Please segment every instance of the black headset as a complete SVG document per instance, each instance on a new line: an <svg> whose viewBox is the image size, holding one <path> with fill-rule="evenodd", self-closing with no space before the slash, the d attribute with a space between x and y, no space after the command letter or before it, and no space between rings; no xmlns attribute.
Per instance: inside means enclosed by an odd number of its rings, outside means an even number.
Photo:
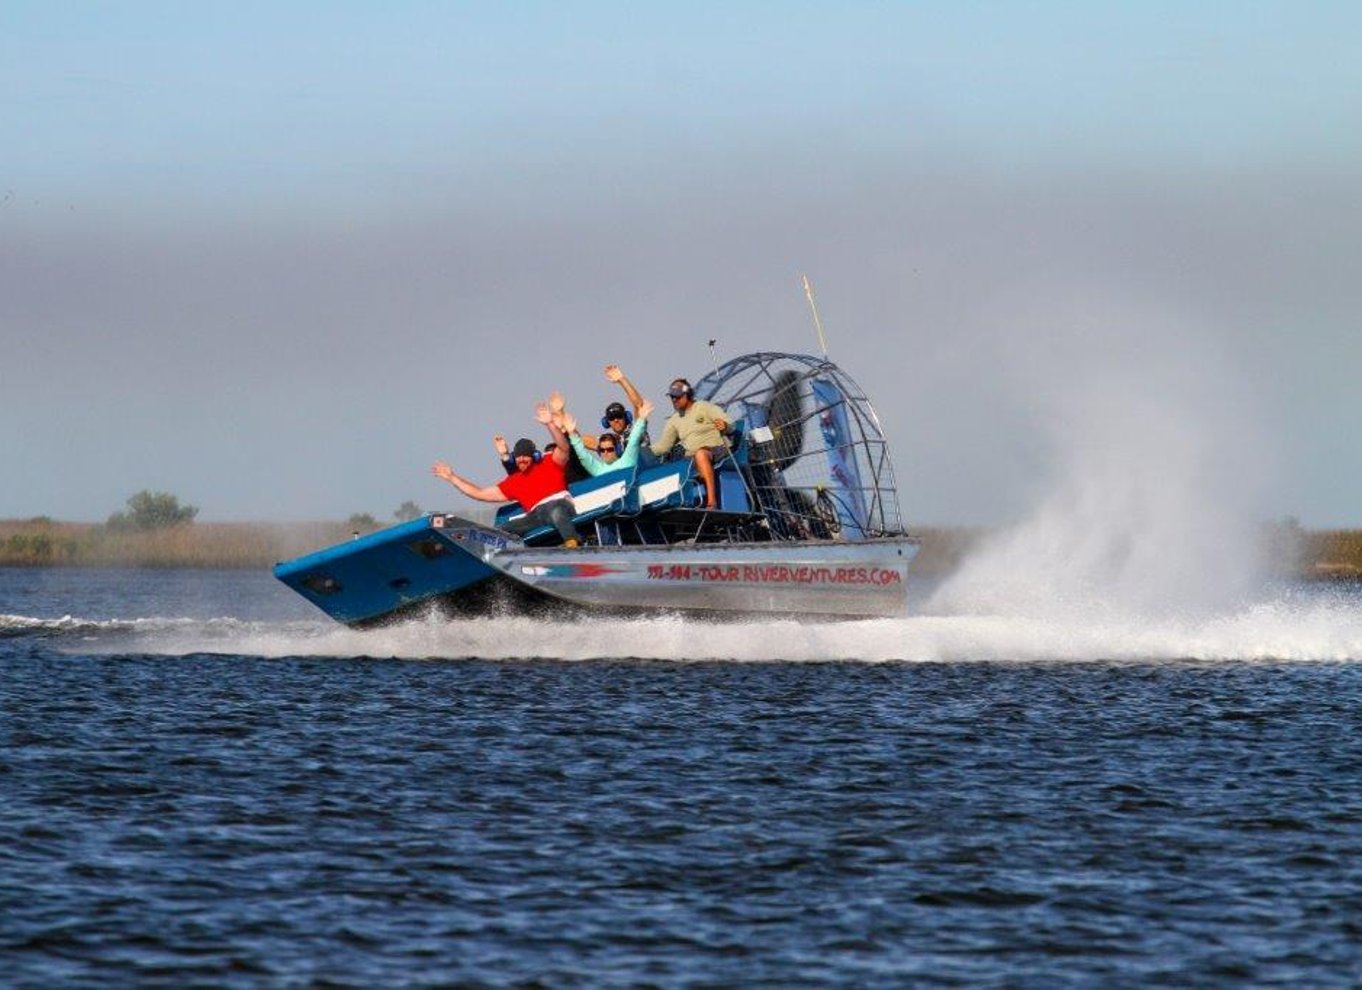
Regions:
<svg viewBox="0 0 1362 990"><path fill-rule="evenodd" d="M539 463L544 456L542 451L536 447L532 455L532 462ZM513 449L508 451L507 455L503 459L503 463L509 463L513 465L516 459Z"/></svg>
<svg viewBox="0 0 1362 990"><path fill-rule="evenodd" d="M626 409L624 413L624 417L626 424L626 431L632 426L634 418L632 412ZM609 417L603 416L600 421L602 429L613 433L610 424Z"/></svg>

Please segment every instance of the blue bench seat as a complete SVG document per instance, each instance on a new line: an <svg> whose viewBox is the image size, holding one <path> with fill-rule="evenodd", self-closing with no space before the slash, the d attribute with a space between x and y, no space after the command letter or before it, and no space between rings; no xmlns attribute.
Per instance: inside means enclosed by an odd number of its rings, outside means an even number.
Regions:
<svg viewBox="0 0 1362 990"><path fill-rule="evenodd" d="M669 509L697 509L703 507L705 500L704 484L695 471L693 458L683 459L611 472L574 483L568 487L576 509L574 524L581 533L594 529L601 544L620 543L616 518L634 518ZM740 423L735 425L732 454L716 465L719 510L728 513L750 513L752 505L742 470L747 458L745 437ZM502 526L524 514L518 503L503 505L496 513L495 525ZM551 526L543 526L525 535L525 542L533 544L543 542L555 532Z"/></svg>
<svg viewBox="0 0 1362 990"><path fill-rule="evenodd" d="M622 511L634 472L625 469L582 480L569 486L575 508L574 523L581 532L603 516ZM494 524L499 527L523 515L524 511L517 502L501 506L496 513ZM555 532L551 526L543 526L526 534L524 538L527 543L535 543L546 535Z"/></svg>

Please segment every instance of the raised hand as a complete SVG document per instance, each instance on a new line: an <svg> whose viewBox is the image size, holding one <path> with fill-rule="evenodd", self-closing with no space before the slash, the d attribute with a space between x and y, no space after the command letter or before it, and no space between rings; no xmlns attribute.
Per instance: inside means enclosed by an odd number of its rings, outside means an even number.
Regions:
<svg viewBox="0 0 1362 990"><path fill-rule="evenodd" d="M549 405L551 410L556 413L561 413L565 407L565 400L561 392L555 390L549 397Z"/></svg>
<svg viewBox="0 0 1362 990"><path fill-rule="evenodd" d="M548 425L552 419L552 411L548 405L544 403L540 403L535 406L535 417L537 421L544 425Z"/></svg>
<svg viewBox="0 0 1362 990"><path fill-rule="evenodd" d="M443 480L450 481L453 475L452 467L444 461L437 461L432 468L432 473L437 477Z"/></svg>
<svg viewBox="0 0 1362 990"><path fill-rule="evenodd" d="M504 459L509 456L510 450L506 440L504 436L498 434L493 437L494 446L500 456Z"/></svg>
<svg viewBox="0 0 1362 990"><path fill-rule="evenodd" d="M655 408L654 403L649 399L645 398L638 410L639 418L647 418Z"/></svg>
<svg viewBox="0 0 1362 990"><path fill-rule="evenodd" d="M560 428L564 434L570 434L576 432L578 428L578 423L574 416L570 413L565 411L561 417Z"/></svg>
<svg viewBox="0 0 1362 990"><path fill-rule="evenodd" d="M604 373L607 380L617 383L625 376L619 366L615 364L609 364L605 366Z"/></svg>

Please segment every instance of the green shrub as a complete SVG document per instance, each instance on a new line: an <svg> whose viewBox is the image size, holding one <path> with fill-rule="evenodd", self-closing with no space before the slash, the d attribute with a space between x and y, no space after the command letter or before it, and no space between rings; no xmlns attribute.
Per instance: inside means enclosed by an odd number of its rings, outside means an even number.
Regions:
<svg viewBox="0 0 1362 990"><path fill-rule="evenodd" d="M192 522L198 512L198 508L190 505L181 506L177 497L168 493L143 490L127 499L128 511L115 513L109 517L107 524L110 529L122 531L127 530L149 531Z"/></svg>
<svg viewBox="0 0 1362 990"><path fill-rule="evenodd" d="M353 513L346 522L354 532L368 533L378 529L378 524L375 518L369 513Z"/></svg>

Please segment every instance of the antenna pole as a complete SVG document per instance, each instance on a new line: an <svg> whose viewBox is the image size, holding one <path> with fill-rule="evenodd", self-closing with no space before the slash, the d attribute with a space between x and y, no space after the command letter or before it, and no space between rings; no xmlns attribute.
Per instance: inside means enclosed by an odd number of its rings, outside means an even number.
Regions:
<svg viewBox="0 0 1362 990"><path fill-rule="evenodd" d="M713 365L716 372L717 372L719 367L716 354L715 347L717 343L717 338L710 338L708 341L708 345Z"/></svg>
<svg viewBox="0 0 1362 990"><path fill-rule="evenodd" d="M828 351L822 323L817 309L812 286L806 274L801 276L803 286L811 311L824 357L828 358Z"/></svg>

